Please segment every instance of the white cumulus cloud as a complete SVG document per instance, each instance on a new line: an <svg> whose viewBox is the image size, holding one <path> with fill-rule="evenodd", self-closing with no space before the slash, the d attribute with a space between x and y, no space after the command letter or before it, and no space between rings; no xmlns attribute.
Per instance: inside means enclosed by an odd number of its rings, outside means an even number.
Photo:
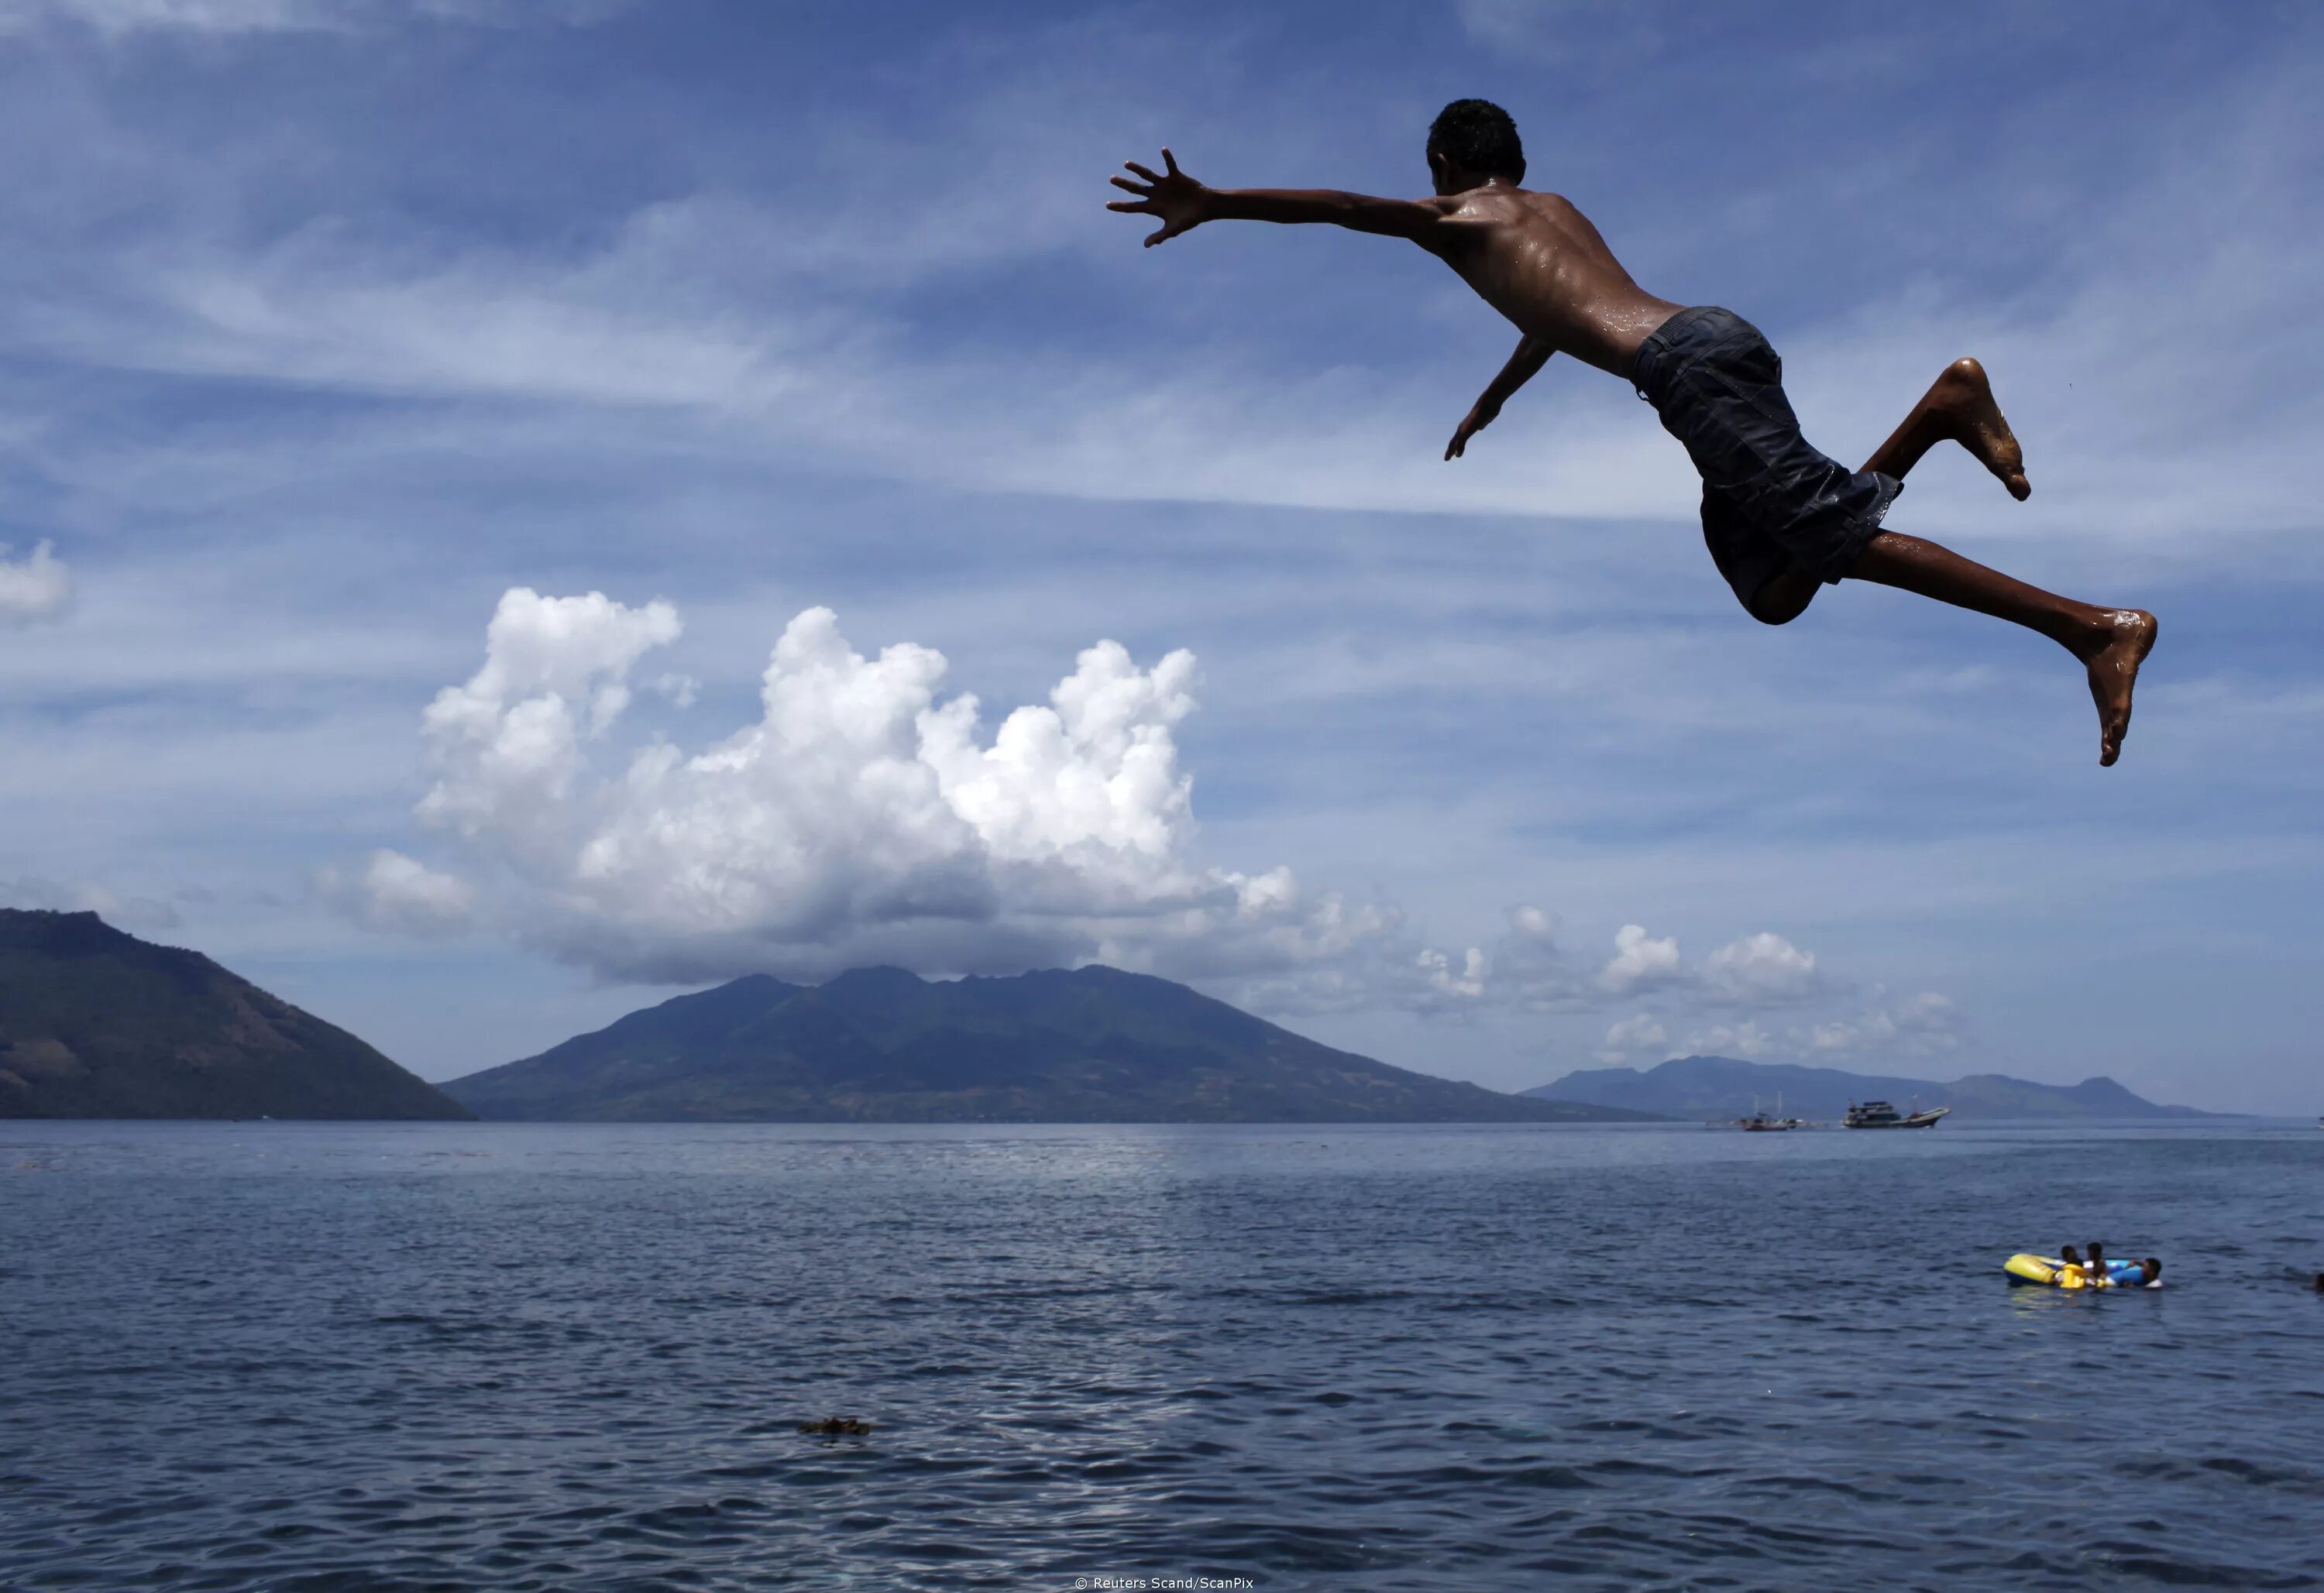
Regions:
<svg viewBox="0 0 2324 1593"><path fill-rule="evenodd" d="M1768 931L1745 936L1713 952L1704 962L1701 981L1709 994L1748 1005L1777 1005L1810 1000L1823 992L1815 954L1797 947L1782 936Z"/></svg>
<svg viewBox="0 0 2324 1593"><path fill-rule="evenodd" d="M423 733L437 781L420 807L423 819L471 835L489 828L512 836L556 824L585 765L584 741L603 733L630 704L627 673L645 650L675 640L682 631L674 608L659 601L634 610L595 592L583 597L545 598L527 587L505 593L488 628L486 664L465 685L441 691L423 716Z"/></svg>
<svg viewBox="0 0 2324 1593"><path fill-rule="evenodd" d="M71 606L75 585L69 566L54 557L52 541L42 540L22 559L11 559L9 545L0 542L0 623L23 625L60 617Z"/></svg>
<svg viewBox="0 0 2324 1593"><path fill-rule="evenodd" d="M632 701L628 680L642 657L681 634L679 617L664 603L632 607L599 594L552 598L521 587L504 594L487 630L484 663L466 683L442 690L422 715L423 757L434 781L417 808L420 821L466 843L493 883L497 913L521 935L612 977L699 981L761 969L810 978L869 961L892 960L932 972L990 971L1100 958L1178 976L1269 982L1284 1003L1341 1005L1392 985L1456 999L1482 979L1481 953L1432 964L1393 907L1305 892L1286 869L1246 875L1191 861L1192 780L1179 767L1172 729L1194 708L1195 659L1177 650L1145 668L1111 640L1086 649L1045 704L1016 707L986 737L976 697L944 693L947 662L933 649L900 642L869 657L853 649L829 609L807 609L786 627L761 678L761 718L700 750L617 735ZM400 913L469 905L449 879L384 852L365 881L371 902L401 892Z"/></svg>
<svg viewBox="0 0 2324 1593"><path fill-rule="evenodd" d="M362 873L351 877L336 869L325 869L317 881L323 899L373 928L425 936L455 935L468 927L475 916L475 892L466 882L391 849L375 850Z"/></svg>
<svg viewBox="0 0 2324 1593"><path fill-rule="evenodd" d="M1616 953L1599 973L1599 983L1606 990L1618 994L1677 981L1682 976L1678 945L1674 937L1654 939L1642 925L1631 924L1623 925L1615 935Z"/></svg>

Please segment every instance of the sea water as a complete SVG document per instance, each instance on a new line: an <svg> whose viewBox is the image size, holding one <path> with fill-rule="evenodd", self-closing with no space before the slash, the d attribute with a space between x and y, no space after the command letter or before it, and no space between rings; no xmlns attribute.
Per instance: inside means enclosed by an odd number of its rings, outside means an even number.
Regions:
<svg viewBox="0 0 2324 1593"><path fill-rule="evenodd" d="M448 1126L0 1123L0 1588L197 1589L1098 1588L1202 1585L1282 1588L2310 1587L2324 1584L2324 1132L2233 1121L2153 1130L1978 1128L1950 1121L1930 1132L1747 1135L1688 1128ZM2092 1296L2006 1285L2004 1257L2091 1240L2166 1261L2165 1290ZM838 1414L872 1423L866 1437L802 1436L798 1423Z"/></svg>

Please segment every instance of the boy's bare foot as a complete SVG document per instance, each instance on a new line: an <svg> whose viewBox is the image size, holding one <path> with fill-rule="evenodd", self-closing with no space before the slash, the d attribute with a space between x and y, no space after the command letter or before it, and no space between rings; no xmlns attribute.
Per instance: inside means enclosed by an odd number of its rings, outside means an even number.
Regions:
<svg viewBox="0 0 2324 1593"><path fill-rule="evenodd" d="M2101 766L2110 766L2116 762L2131 716L2135 679L2139 668L2151 651L2157 635L2157 622L2152 614L2139 610L2105 610L2086 647L2074 649L2086 662L2089 686L2101 723Z"/></svg>
<svg viewBox="0 0 2324 1593"><path fill-rule="evenodd" d="M2024 501L2031 491L2024 468L2022 449L2000 410L1982 365L1976 358L1965 357L1953 363L1938 379L1923 401L1945 436L1960 443L2003 483L2015 499Z"/></svg>

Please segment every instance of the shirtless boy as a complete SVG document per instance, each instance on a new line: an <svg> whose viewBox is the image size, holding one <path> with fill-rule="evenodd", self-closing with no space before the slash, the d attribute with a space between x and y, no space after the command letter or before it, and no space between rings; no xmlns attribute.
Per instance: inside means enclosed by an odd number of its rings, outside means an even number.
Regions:
<svg viewBox="0 0 2324 1593"><path fill-rule="evenodd" d="M1965 357L1948 367L1860 470L1851 473L1806 443L1781 384L1781 362L1755 327L1724 308L1683 307L1639 289L1586 217L1560 196L1521 188L1526 167L1515 124L1499 106L1471 98L1448 105L1431 127L1427 149L1435 197L1412 202L1329 190L1212 189L1182 173L1167 149L1161 174L1131 161L1111 182L1137 197L1108 208L1159 218L1149 248L1213 219L1326 224L1412 241L1441 259L1523 334L1515 352L1457 428L1444 456L1456 459L1514 392L1560 352L1631 382L1685 447L1705 483L1701 515L1711 556L1748 612L1767 624L1784 624L1804 612L1821 586L1848 577L1896 587L2026 626L2060 643L2083 663L2100 722L2101 765L2115 763L2129 723L2135 677L2157 634L2151 613L2074 602L2033 587L1923 539L1880 529L1907 471L1939 441L1960 443L2020 501L2030 493L2020 451L1978 362Z"/></svg>

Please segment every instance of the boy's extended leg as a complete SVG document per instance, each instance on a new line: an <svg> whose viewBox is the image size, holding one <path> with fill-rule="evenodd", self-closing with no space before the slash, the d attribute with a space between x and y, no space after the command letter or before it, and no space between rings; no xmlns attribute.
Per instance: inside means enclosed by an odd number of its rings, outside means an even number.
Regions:
<svg viewBox="0 0 2324 1593"><path fill-rule="evenodd" d="M2101 724L2101 765L2116 762L2130 719L2136 672L2153 647L2158 626L2144 611L2101 608L2057 596L2014 579L1924 539L1886 531L1876 538L1848 573L1849 578L1875 581L2024 625L2057 640L2084 663ZM1900 478L1938 442L1958 441L2021 502L2030 494L2020 447L1993 397L1988 379L1978 360L1965 357L1947 366L1891 436L1861 467Z"/></svg>
<svg viewBox="0 0 2324 1593"><path fill-rule="evenodd" d="M1979 361L1965 356L1944 370L1891 435L1858 468L1902 479L1938 442L1956 441L1968 450L2021 502L2030 495L2021 447L1994 399L1988 379ZM1784 624L1806 610L1821 586L1812 576L1785 570L1769 580L1753 598L1748 610L1766 623Z"/></svg>
<svg viewBox="0 0 2324 1593"><path fill-rule="evenodd" d="M2145 611L2103 608L2066 599L2032 586L1923 539L1885 531L1875 537L1847 572L1847 577L1886 585L2024 625L2056 640L2084 663L2101 725L2101 766L2116 762L2130 719L2136 673L2156 640L2157 622Z"/></svg>

